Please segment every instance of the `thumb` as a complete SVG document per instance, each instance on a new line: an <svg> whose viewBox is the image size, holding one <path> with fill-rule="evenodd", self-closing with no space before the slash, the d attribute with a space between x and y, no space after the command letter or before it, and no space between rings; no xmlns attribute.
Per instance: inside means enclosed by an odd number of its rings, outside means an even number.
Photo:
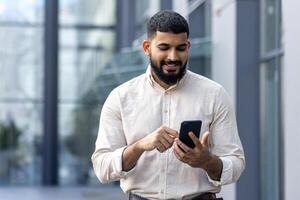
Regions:
<svg viewBox="0 0 300 200"><path fill-rule="evenodd" d="M201 139L201 142L202 146L207 147L209 146L209 132L208 131L204 133Z"/></svg>

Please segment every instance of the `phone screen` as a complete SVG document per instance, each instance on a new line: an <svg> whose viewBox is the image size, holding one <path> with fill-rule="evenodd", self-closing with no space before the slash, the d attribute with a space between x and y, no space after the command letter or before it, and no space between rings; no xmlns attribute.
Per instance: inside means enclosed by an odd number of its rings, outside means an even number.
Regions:
<svg viewBox="0 0 300 200"><path fill-rule="evenodd" d="M183 121L181 124L179 137L180 141L181 141L185 144L191 148L194 148L195 146L194 142L192 140L187 133L192 132L196 135L196 137L200 138L199 137L201 129L202 121L200 120L193 120L191 121Z"/></svg>

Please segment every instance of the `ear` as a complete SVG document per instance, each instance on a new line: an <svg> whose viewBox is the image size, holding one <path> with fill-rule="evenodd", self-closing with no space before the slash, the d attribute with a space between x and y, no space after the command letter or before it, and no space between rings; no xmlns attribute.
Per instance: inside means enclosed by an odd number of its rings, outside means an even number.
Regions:
<svg viewBox="0 0 300 200"><path fill-rule="evenodd" d="M191 46L191 43L188 39L187 44L188 42L188 50Z"/></svg>
<svg viewBox="0 0 300 200"><path fill-rule="evenodd" d="M143 47L144 52L148 57L150 53L150 46L151 42L148 40L143 40L142 45L142 49Z"/></svg>

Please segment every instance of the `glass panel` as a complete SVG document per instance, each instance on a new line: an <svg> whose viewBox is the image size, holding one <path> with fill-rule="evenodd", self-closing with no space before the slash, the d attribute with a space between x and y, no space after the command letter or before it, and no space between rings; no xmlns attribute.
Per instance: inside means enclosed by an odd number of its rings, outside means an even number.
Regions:
<svg viewBox="0 0 300 200"><path fill-rule="evenodd" d="M0 3L0 24L1 26L1 22L13 22L11 23L20 22L24 22L28 23L41 22L43 21L44 9L44 0L21 0L23 1L17 0L1 0Z"/></svg>
<svg viewBox="0 0 300 200"><path fill-rule="evenodd" d="M189 69L194 72L210 78L211 78L211 42L210 38L193 38L195 39L190 39L192 45L189 52L190 53L189 60Z"/></svg>
<svg viewBox="0 0 300 200"><path fill-rule="evenodd" d="M25 27L4 26L0 24L0 39L1 43L0 48L0 161L0 185L29 185L40 184L41 180L41 163L42 157L41 153L42 135L42 106L43 78L43 29L39 27L34 28L23 26Z"/></svg>
<svg viewBox="0 0 300 200"><path fill-rule="evenodd" d="M94 150L94 146L96 137L99 119L99 108L98 104L85 104L73 103L63 104L61 103L59 107L60 121L59 127L60 127L60 165L59 173L60 177L60 185L86 185L92 183L99 183L94 176L94 173L92 168L90 159L91 155Z"/></svg>
<svg viewBox="0 0 300 200"><path fill-rule="evenodd" d="M211 2L207 1L203 2L196 7L190 5L197 3L196 1L190 1L189 21L190 27L190 40L192 45L190 50L189 63L189 69L194 72L205 76L211 78L211 38L210 40L211 34Z"/></svg>
<svg viewBox="0 0 300 200"><path fill-rule="evenodd" d="M261 179L261 199L268 200L277 200L281 199L282 186L281 181L281 148L281 136L282 134L281 129L280 100L281 96L280 91L280 72L281 66L280 55L275 55L272 57L268 56L268 61L261 64L260 73L260 106L261 114L260 112L261 132ZM263 0L261 3L261 55L264 59L268 55L272 55L272 52L277 51L281 49L281 0Z"/></svg>
<svg viewBox="0 0 300 200"><path fill-rule="evenodd" d="M261 97L260 101L261 109L261 114L260 118L261 124L261 146L260 144L261 152L261 178L262 194L261 199L268 200L280 200L280 182L281 184L280 177L280 134L281 134L280 127L280 109L280 98L279 65L280 67L279 59L276 58L271 61L261 65L260 83L260 87Z"/></svg>
<svg viewBox="0 0 300 200"><path fill-rule="evenodd" d="M0 27L0 39L1 43L0 48L0 97L7 98L16 98L20 97L29 98L41 98L43 88L41 84L42 80L43 52L42 46L43 38L43 29L41 28L6 27Z"/></svg>
<svg viewBox="0 0 300 200"><path fill-rule="evenodd" d="M91 155L93 151L98 129L99 117L101 107L110 91L118 85L144 72L147 65L142 57L143 51L129 50L115 54L107 63L93 66L86 65L82 65L83 71L79 73L77 67L85 57L79 54L73 57L69 56L64 57L70 51L61 51L60 98L59 116L60 144L61 148L60 155L60 183L64 185L72 185L99 184L94 175L90 160ZM62 63L72 63L74 59L78 61L68 66ZM94 58L91 56L86 59L100 59L101 57ZM94 68L98 69L93 71Z"/></svg>
<svg viewBox="0 0 300 200"><path fill-rule="evenodd" d="M261 12L261 31L262 29L261 36L262 41L261 46L261 52L263 55L270 51L277 49L281 47L280 43L281 31L281 1L279 0L264 0L262 1Z"/></svg>
<svg viewBox="0 0 300 200"><path fill-rule="evenodd" d="M82 95L86 93L98 73L111 58L114 52L115 39L115 35L113 31L91 30L86 29L84 30L69 29L71 30L61 29L60 34L60 67L59 71L60 75L60 99L66 100L67 99L71 99L75 101Z"/></svg>
<svg viewBox="0 0 300 200"><path fill-rule="evenodd" d="M115 15L115 0L105 1L107 0L87 0L89 1L83 0L60 0L60 12L59 10L60 22L62 24L87 24L102 25L106 26L107 25L111 25L115 24L116 20Z"/></svg>
<svg viewBox="0 0 300 200"><path fill-rule="evenodd" d="M205 7L205 36L207 37L211 37L212 25L212 1L207 1L204 3Z"/></svg>
<svg viewBox="0 0 300 200"><path fill-rule="evenodd" d="M75 26L68 27L62 26L60 33L59 79L59 143L60 147L59 158L59 177L61 185L76 185L99 184L93 172L90 159L93 152L98 128L100 109L99 105L105 99L111 88L106 85L102 91L95 83L107 64L113 57L115 46L115 33L113 28L106 27L114 27L116 19L115 12L115 1L105 1L101 0L85 1L76 1L64 0L60 2L61 25L72 24ZM85 26L89 24L96 26Z"/></svg>
<svg viewBox="0 0 300 200"><path fill-rule="evenodd" d="M1 114L0 119L0 186L7 185L37 185L41 183L42 145L42 105L38 103L28 103L31 102L24 99L10 99L6 102L2 97L0 105Z"/></svg>
<svg viewBox="0 0 300 200"><path fill-rule="evenodd" d="M150 1L148 0L138 0L140 1L135 1L135 30L134 32L136 37L145 37L144 33L146 33L147 27L147 23L149 16L148 17L150 10Z"/></svg>

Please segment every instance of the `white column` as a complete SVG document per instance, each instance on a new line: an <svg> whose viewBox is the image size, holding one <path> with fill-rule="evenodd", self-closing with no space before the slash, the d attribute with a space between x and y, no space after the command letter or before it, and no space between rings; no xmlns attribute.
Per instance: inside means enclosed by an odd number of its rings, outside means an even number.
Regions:
<svg viewBox="0 0 300 200"><path fill-rule="evenodd" d="M300 87L300 58L299 53L300 37L300 27L297 21L300 16L300 1L290 0L282 0L283 13L284 53L283 76L282 86L283 104L282 106L283 110L284 146L284 160L285 192L285 200L300 199L299 183L300 177L299 171L300 167L299 157L300 133L299 117L300 115L300 93L299 95Z"/></svg>
<svg viewBox="0 0 300 200"><path fill-rule="evenodd" d="M233 102L235 103L235 99L236 69L236 0L212 0L212 78L223 86L229 93L231 97ZM235 193L236 188L234 183L223 187L219 196L221 196L225 199L235 200Z"/></svg>
<svg viewBox="0 0 300 200"><path fill-rule="evenodd" d="M149 6L150 4L148 12L148 16L151 17L160 10L160 0L153 0L149 1Z"/></svg>
<svg viewBox="0 0 300 200"><path fill-rule="evenodd" d="M235 92L236 56L236 2L233 0L213 0L212 3L212 52L212 75L213 79L222 84L229 93L234 101L235 97Z"/></svg>

